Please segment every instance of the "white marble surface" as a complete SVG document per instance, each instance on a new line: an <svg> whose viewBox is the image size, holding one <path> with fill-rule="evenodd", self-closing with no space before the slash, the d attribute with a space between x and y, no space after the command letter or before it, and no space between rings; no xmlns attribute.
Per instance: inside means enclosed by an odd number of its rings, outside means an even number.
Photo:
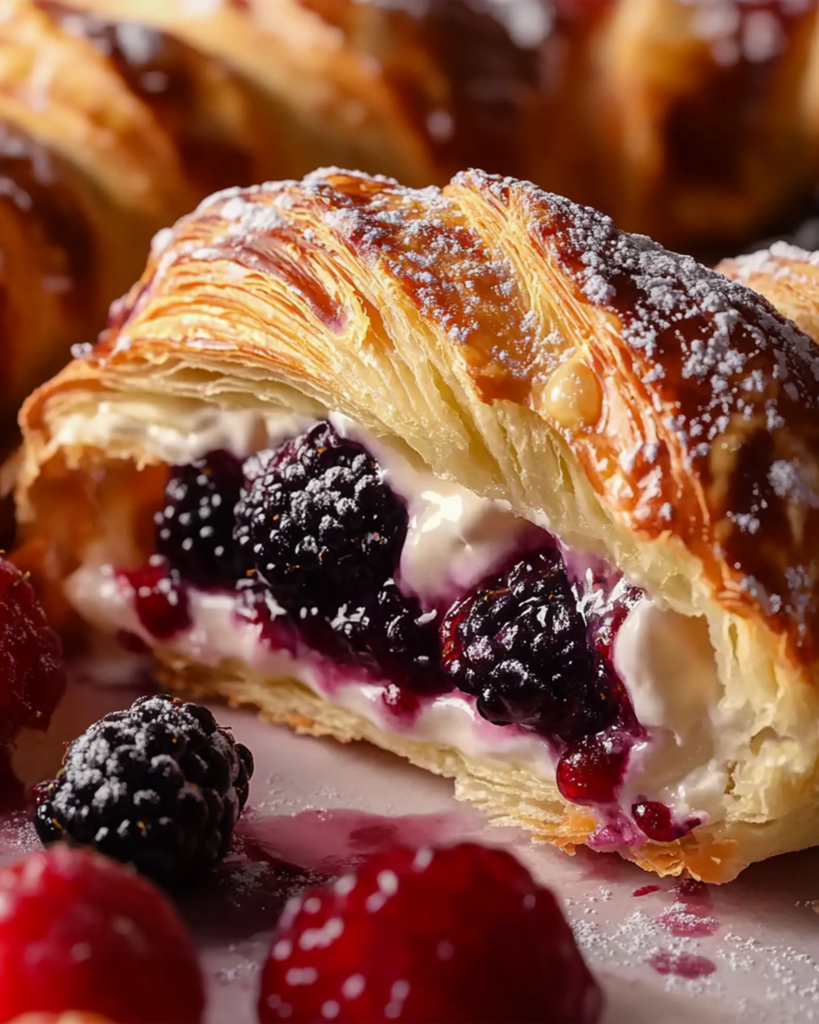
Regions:
<svg viewBox="0 0 819 1024"><path fill-rule="evenodd" d="M181 907L199 942L209 990L208 1024L248 1024L253 1021L258 971L279 906L293 889L395 839L408 842L447 841L468 837L510 846L542 881L560 893L580 943L607 996L605 1022L798 1022L819 1020L819 851L786 856L749 869L737 882L687 895L613 856L582 852L572 859L548 847L533 846L521 831L489 827L481 814L453 801L450 785L375 749L297 737L285 730L260 723L251 712L215 707L216 716L253 750L257 764L248 809L237 831L236 850L214 879L182 897ZM137 690L74 683L45 740L25 736L15 760L27 782L46 777L58 768L62 744L108 710L129 704ZM710 975L694 980L658 973L649 962L660 953L705 957L715 968ZM0 829L0 851L7 855L37 846L31 825L15 816ZM636 890L657 883L661 888L644 896L633 896ZM713 934L673 935L688 930Z"/></svg>

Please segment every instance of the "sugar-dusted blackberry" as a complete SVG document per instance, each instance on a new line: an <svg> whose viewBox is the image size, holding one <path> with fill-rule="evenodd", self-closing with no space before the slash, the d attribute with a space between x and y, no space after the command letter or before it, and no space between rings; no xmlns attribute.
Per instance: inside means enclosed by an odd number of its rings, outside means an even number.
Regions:
<svg viewBox="0 0 819 1024"><path fill-rule="evenodd" d="M209 709L161 695L139 698L129 709L108 714L69 745L59 777L46 787L35 817L36 830L45 845L61 839L75 845L89 846L117 860L128 863L164 885L174 886L213 867L228 849L232 831L247 798L254 762L248 749L234 741L229 731L217 725Z"/></svg>
<svg viewBox="0 0 819 1024"><path fill-rule="evenodd" d="M235 536L251 568L255 568L286 607L303 606L334 608L372 590L394 574L406 534L408 518L404 503L385 482L382 468L362 445L339 436L330 424L324 421L275 450L262 452L245 462L245 485L236 508Z"/></svg>
<svg viewBox="0 0 819 1024"><path fill-rule="evenodd" d="M447 614L441 628L444 665L458 688L477 697L477 708L481 715L497 725L515 723L567 741L594 732L608 724L609 706L605 683L587 637L587 628L558 552L550 547L526 554L505 571L485 581L480 589L456 603Z"/></svg>
<svg viewBox="0 0 819 1024"><path fill-rule="evenodd" d="M234 507L239 499L243 475L240 461L228 451L219 449L187 465L174 467L165 489L163 507L155 516L155 540L157 552L166 558L172 569L176 569L184 580L200 586L232 586L242 570L233 536Z"/></svg>
<svg viewBox="0 0 819 1024"><path fill-rule="evenodd" d="M332 628L343 635L349 645L354 658L369 664L374 672L385 676L395 683L416 693L440 693L452 688L452 683L442 669L439 633L439 615L437 611L423 612L416 598L403 595L393 579L386 581L373 597L363 605L342 607L331 621Z"/></svg>

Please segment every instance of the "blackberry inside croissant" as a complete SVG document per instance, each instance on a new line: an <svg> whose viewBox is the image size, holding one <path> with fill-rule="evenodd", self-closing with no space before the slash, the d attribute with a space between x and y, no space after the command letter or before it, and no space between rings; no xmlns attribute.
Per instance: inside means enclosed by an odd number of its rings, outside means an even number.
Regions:
<svg viewBox="0 0 819 1024"><path fill-rule="evenodd" d="M162 236L141 280L118 308L100 345L34 393L23 408L24 445L18 495L26 558L63 590L69 606L95 626L152 647L167 682L249 705L302 731L370 741L456 780L456 794L561 846L615 850L651 870L723 882L753 861L819 842L817 615L819 362L811 339L756 292L646 239L617 231L607 217L521 182L467 171L443 189L412 190L358 173L324 171L293 181L222 193Z"/></svg>

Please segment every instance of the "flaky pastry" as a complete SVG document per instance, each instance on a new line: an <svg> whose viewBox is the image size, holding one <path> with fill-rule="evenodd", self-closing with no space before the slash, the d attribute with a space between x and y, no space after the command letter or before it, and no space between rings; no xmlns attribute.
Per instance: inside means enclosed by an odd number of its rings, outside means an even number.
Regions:
<svg viewBox="0 0 819 1024"><path fill-rule="evenodd" d="M370 741L454 780L458 795L565 848L613 849L655 872L724 882L754 860L819 843L818 563L819 527L819 362L811 338L751 289L648 240L619 232L607 217L519 181L465 171L443 189L413 190L359 173L325 169L303 179L217 194L156 240L144 277L114 309L100 344L30 396L20 416L24 439L17 498L24 544L18 556L65 594L64 612L153 649L167 683L257 706L266 717L308 732Z"/></svg>

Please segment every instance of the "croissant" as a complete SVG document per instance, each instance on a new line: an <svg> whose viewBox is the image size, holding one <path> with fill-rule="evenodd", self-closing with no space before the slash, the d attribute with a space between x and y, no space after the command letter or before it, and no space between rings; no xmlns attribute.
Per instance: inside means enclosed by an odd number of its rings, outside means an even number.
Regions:
<svg viewBox="0 0 819 1024"><path fill-rule="evenodd" d="M360 173L328 170L302 180L222 192L159 238L141 280L114 310L102 341L29 397L20 416L24 440L16 501L24 539L19 558L64 595L64 608L133 647L151 647L166 683L259 708L264 716L313 734L367 740L455 781L457 795L560 846L613 850L653 871L725 882L754 860L819 843L818 567L819 523L819 362L811 338L755 291L645 238L618 232L608 218L528 184L475 171L459 174L443 189L414 190Z"/></svg>
<svg viewBox="0 0 819 1024"><path fill-rule="evenodd" d="M411 185L442 184L462 166L476 166L525 179L608 212L625 229L645 232L685 251L734 251L741 242L776 231L810 201L819 176L819 27L816 2L714 3L707 0L513 0L366 3L353 0L245 0L241 3L189 3L184 0L65 0L70 7L111 19L128 19L160 29L237 71L270 99L267 129L281 142L278 176L302 174L323 162L392 175Z"/></svg>

